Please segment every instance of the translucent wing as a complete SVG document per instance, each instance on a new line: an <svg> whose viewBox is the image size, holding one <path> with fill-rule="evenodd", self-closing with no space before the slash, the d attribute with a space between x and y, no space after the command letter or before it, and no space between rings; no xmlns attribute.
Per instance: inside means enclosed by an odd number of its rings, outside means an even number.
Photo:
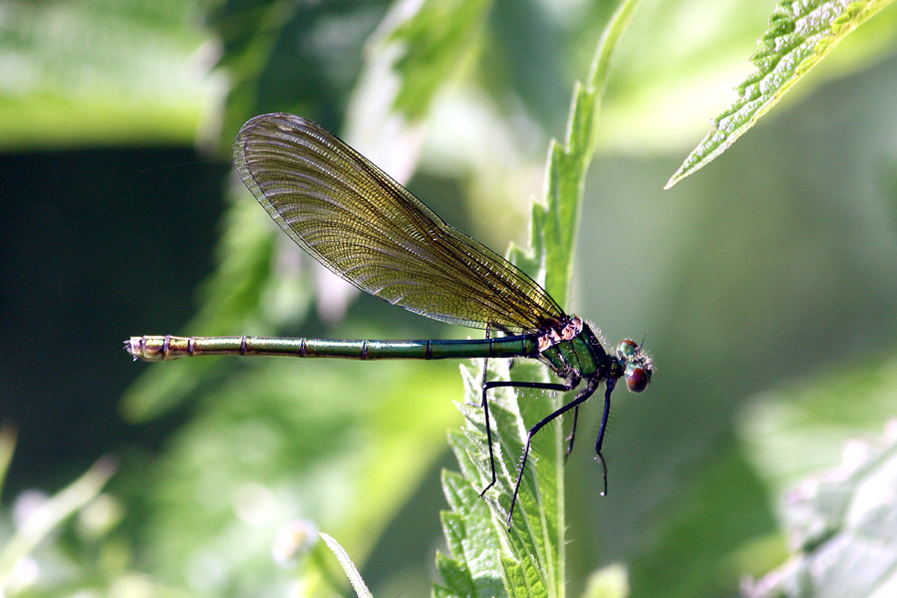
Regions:
<svg viewBox="0 0 897 598"><path fill-rule="evenodd" d="M411 311L434 319L479 328L491 325L513 332L532 332L557 322L564 314L559 306L534 280L496 253L449 225L383 171L328 131L302 118L286 114L271 114L254 117L243 126L234 144L234 159L242 180L268 213L295 242L329 269L363 291Z"/></svg>

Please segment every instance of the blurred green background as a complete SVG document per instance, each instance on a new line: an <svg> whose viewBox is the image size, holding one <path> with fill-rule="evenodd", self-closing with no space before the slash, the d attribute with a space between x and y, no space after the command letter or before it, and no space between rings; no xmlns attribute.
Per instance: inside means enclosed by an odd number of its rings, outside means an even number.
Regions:
<svg viewBox="0 0 897 598"><path fill-rule="evenodd" d="M314 558L280 566L270 555L274 537L292 521L309 520L345 545L377 596L428 595L439 538L439 468L452 466L445 434L462 420L452 403L463 396L457 364L217 360L148 365L131 363L119 347L127 336L145 334L272 334L346 338L448 338L479 334L420 318L368 297L357 297L326 276L281 233L234 178L228 148L240 124L255 114L283 110L312 118L339 134L399 178L446 220L502 253L509 241L526 244L528 203L540 195L548 139L562 136L574 80L583 77L613 2L522 1L424 3L414 19L413 5L371 2L6 1L0 7L0 334L0 418L18 428L18 443L2 497L2 539L33 488L52 494L110 452L121 464L107 491L120 508L100 535L72 523L33 554L39 573L21 584L23 595L107 594L224 596L332 594ZM597 323L609 341L644 336L658 366L650 391L638 398L618 392L606 446L611 492L601 499L601 474L585 441L568 461L568 591L580 596L590 573L614 561L628 565L633 596L733 596L743 575L760 575L784 559L786 540L781 514L784 492L808 472L838 464L846 439L880 433L897 411L897 72L897 12L892 7L854 33L769 116L710 167L666 192L660 190L743 77L775 3L645 0L621 44L602 111L600 150L587 183L572 310ZM597 431L600 408L587 409L580 438Z"/></svg>

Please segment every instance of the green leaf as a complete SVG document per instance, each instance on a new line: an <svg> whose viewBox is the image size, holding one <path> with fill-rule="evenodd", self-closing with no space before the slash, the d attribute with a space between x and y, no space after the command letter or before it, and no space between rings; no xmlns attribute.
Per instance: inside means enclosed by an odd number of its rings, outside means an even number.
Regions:
<svg viewBox="0 0 897 598"><path fill-rule="evenodd" d="M868 355L796 380L784 388L767 392L747 404L740 415L739 435L755 471L776 494L782 494L816 472L834 467L842 457L842 447L858 434L877 434L885 420L894 417L894 397L897 392L897 354L893 353Z"/></svg>
<svg viewBox="0 0 897 598"><path fill-rule="evenodd" d="M483 411L478 404L481 399L482 369L475 365L462 367L469 403L458 405L466 419L463 434L452 434L450 440L464 477L448 472L443 475L443 486L452 512L443 515L443 523L453 562L450 568L443 564L441 568L450 571L468 571L470 578L444 578L440 590L454 596L563 596L563 582L561 556L562 545L557 526L560 519L556 468L562 465L560 444L547 432L536 439L537 448L531 455L515 510L514 525L509 532L506 521L526 433L516 394L508 387L490 392L489 403L498 483L481 498L480 493L488 484L491 477ZM514 369L521 379L544 379L544 375L535 367L520 364ZM489 377L508 378L508 362L493 360L489 365ZM552 408L548 401L532 401L541 404L545 413Z"/></svg>
<svg viewBox="0 0 897 598"><path fill-rule="evenodd" d="M549 427L536 436L526 463L510 529L506 524L527 434L527 422L537 422L562 406L563 396L535 400L507 387L490 390L488 401L497 482L480 499L479 495L491 482L490 456L482 400L483 368L476 364L463 367L467 401L459 406L466 419L462 434L451 434L450 441L464 477L446 473L442 483L452 511L442 517L451 557L440 556L443 585L433 590L436 596L507 596L515 598L563 598L565 594L564 442L562 425ZM552 142L549 153L545 205L533 205L532 226L532 257L512 247L512 259L546 281L546 288L563 305L568 301L573 257L585 178L594 152L598 103L606 81L610 54L639 2L625 2L610 21L596 51L587 84L575 87L565 143ZM535 363L523 361L514 365L514 380L547 381L546 371ZM487 379L510 379L509 363L493 359L488 365ZM498 571L503 582L503 595L495 586Z"/></svg>
<svg viewBox="0 0 897 598"><path fill-rule="evenodd" d="M152 471L157 483L135 489L156 507L146 545L160 569L181 574L179 564L203 557L222 563L221 586L252 589L265 579L276 585L286 583L287 574L271 559L271 542L287 519L308 519L337 537L359 564L369 557L385 527L391 523L445 447L443 432L459 420L452 403L458 376L449 363L421 369L420 363L397 361L366 364L343 360L321 360L310 377L307 364L275 359L253 361L230 372L225 383L210 384L194 403L196 414L171 440L167 454ZM234 496L246 488L263 488L258 519L234 518ZM230 549L232 538L240 538L239 550ZM365 389L358 388L359 376L364 376Z"/></svg>
<svg viewBox="0 0 897 598"><path fill-rule="evenodd" d="M216 85L213 79L204 76L190 59L207 40L199 27L191 27L192 2L169 2L84 0L77 2L33 2L22 0L4 0L0 17L0 64L4 64L0 98L4 118L0 119L0 147L7 151L18 148L174 143L187 144L194 142L204 108L208 106Z"/></svg>
<svg viewBox="0 0 897 598"><path fill-rule="evenodd" d="M365 68L353 91L343 133L354 145L401 182L407 182L416 168L423 136L425 119L440 92L464 77L467 67L478 62L482 49L487 20L492 4L491 0L425 0L413 3L396 3L369 44L365 56Z"/></svg>
<svg viewBox="0 0 897 598"><path fill-rule="evenodd" d="M433 590L447 596L466 596L486 598L503 595L502 571L498 557L501 550L499 535L490 532L492 524L488 506L479 496L467 479L456 473L445 471L443 475L443 487L453 512L443 512L442 517L443 528L452 557L437 554L437 569L443 582ZM457 436L451 439L453 447L463 442L462 437Z"/></svg>
<svg viewBox="0 0 897 598"><path fill-rule="evenodd" d="M337 131L349 95L363 67L364 46L386 9L384 1L357 3L327 2L286 2L275 0L245 0L240 2L214 2L207 18L208 27L217 33L222 45L222 56L218 66L223 67L231 84L221 123L222 145L227 148L240 127L249 117L268 112L288 112L303 115Z"/></svg>
<svg viewBox="0 0 897 598"><path fill-rule="evenodd" d="M735 446L721 446L716 449L714 458L702 466L687 489L668 510L667 514L653 530L651 543L645 551L629 563L633 594L639 596L662 595L666 598L723 595L735 588L746 573L760 574L779 562L785 552L783 539L777 531L777 522L768 505L767 489Z"/></svg>
<svg viewBox="0 0 897 598"><path fill-rule="evenodd" d="M491 0L431 0L421 4L414 16L400 23L386 38L385 44L399 46L401 54L393 63L394 68L401 78L401 85L392 108L412 120L422 117L428 109L436 92L450 80L459 68L470 61L479 50L486 18L492 5ZM403 10L408 5L400 4Z"/></svg>
<svg viewBox="0 0 897 598"><path fill-rule="evenodd" d="M795 554L783 567L755 583L748 593L752 598L785 597L890 596L897 585L897 522L894 494L897 480L897 428L892 424L886 438L873 442L854 441L847 446L841 467L807 479L788 500L786 515L792 520L792 537L796 539Z"/></svg>
<svg viewBox="0 0 897 598"><path fill-rule="evenodd" d="M533 206L531 237L535 254L541 258L545 273L545 289L563 306L568 302L573 270L573 255L580 216L585 179L594 154L597 128L597 116L608 75L611 54L638 5L637 0L622 3L611 19L598 45L586 84L577 84L574 90L564 146L553 140L550 146L547 173L545 206Z"/></svg>
<svg viewBox="0 0 897 598"><path fill-rule="evenodd" d="M848 34L894 0L839 0L798 2L782 0L771 16L769 29L759 41L761 48L750 60L758 70L737 87L738 99L714 120L714 128L688 157L666 184L667 190L682 179L702 168L725 151L779 101L786 91L802 78Z"/></svg>
<svg viewBox="0 0 897 598"><path fill-rule="evenodd" d="M804 596L812 598L835 596L888 596L893 594L897 564L897 504L892 495L897 483L897 430L894 421L894 398L897 387L897 355L864 355L858 359L794 381L788 387L762 394L742 410L740 432L746 456L752 461L755 474L765 482L774 496L779 496L780 519L787 524L792 552L779 557L780 568L754 583L749 596ZM886 431L883 439L880 431L884 423Z"/></svg>

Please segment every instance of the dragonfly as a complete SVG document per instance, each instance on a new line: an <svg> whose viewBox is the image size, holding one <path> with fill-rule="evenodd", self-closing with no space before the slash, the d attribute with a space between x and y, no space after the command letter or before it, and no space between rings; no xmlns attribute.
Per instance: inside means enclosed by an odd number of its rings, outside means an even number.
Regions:
<svg viewBox="0 0 897 598"><path fill-rule="evenodd" d="M337 340L243 336L221 337L135 336L124 342L126 351L136 359L153 362L203 355L276 356L368 360L391 359L484 359L481 401L492 479L479 495L484 496L497 482L488 396L490 390L503 387L558 392L577 391L574 397L528 429L506 521L510 529L533 439L543 427L572 411L573 429L567 440L567 456L572 451L580 407L604 384L604 410L594 450L604 470L604 494L607 489L607 470L602 453L613 391L621 377L630 391L640 394L650 383L654 363L638 343L626 338L611 352L603 347L599 330L576 315L567 314L537 282L512 263L444 221L403 186L339 138L313 122L294 115L277 113L254 117L241 128L233 147L234 161L242 181L270 216L299 246L335 274L361 290L410 311L440 321L485 330L485 338L462 340ZM558 378L556 382L487 380L485 363L496 358L527 358L539 360Z"/></svg>

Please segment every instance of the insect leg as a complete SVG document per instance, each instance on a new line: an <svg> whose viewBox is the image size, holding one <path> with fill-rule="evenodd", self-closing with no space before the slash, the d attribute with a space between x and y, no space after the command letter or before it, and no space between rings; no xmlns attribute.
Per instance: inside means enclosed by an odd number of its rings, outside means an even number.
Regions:
<svg viewBox="0 0 897 598"><path fill-rule="evenodd" d="M568 438L568 445L565 456L565 462L572 452L575 440L575 436L578 420L579 408L578 406L574 409L573 418L573 422L571 432Z"/></svg>
<svg viewBox="0 0 897 598"><path fill-rule="evenodd" d="M611 403L611 395L615 387L616 380L612 378L607 380L606 386L604 410L601 425L596 443L596 452L597 458L601 464L603 469L604 489L601 495L603 496L607 494L607 467L602 452L603 443L608 421Z"/></svg>
<svg viewBox="0 0 897 598"><path fill-rule="evenodd" d="M485 368L488 363L484 363L484 376L483 380L482 405L484 413L487 441L489 447L489 451L491 474L491 481L480 493L481 497L491 488L496 484L497 478L488 404L487 393L488 389L503 387L525 388L552 391L566 392L576 387L580 383L578 379L569 381L565 383L547 383L516 381L486 381L486 372Z"/></svg>
<svg viewBox="0 0 897 598"><path fill-rule="evenodd" d="M485 357L483 364L482 397L481 404L484 414L484 421L489 452L491 475L491 480L487 486L479 493L481 498L485 493L496 484L497 479L491 429L489 410L487 396L487 392L491 384L487 381L488 369L488 357ZM487 324L485 334L486 339L491 338L491 325Z"/></svg>
<svg viewBox="0 0 897 598"><path fill-rule="evenodd" d="M511 526L513 513L523 476L533 437L546 425L558 418L571 409L575 409L591 397L597 387L598 379L594 380L589 380L588 385L571 401L541 420L529 430L522 457L507 519L509 529ZM609 402L609 393L606 399Z"/></svg>

